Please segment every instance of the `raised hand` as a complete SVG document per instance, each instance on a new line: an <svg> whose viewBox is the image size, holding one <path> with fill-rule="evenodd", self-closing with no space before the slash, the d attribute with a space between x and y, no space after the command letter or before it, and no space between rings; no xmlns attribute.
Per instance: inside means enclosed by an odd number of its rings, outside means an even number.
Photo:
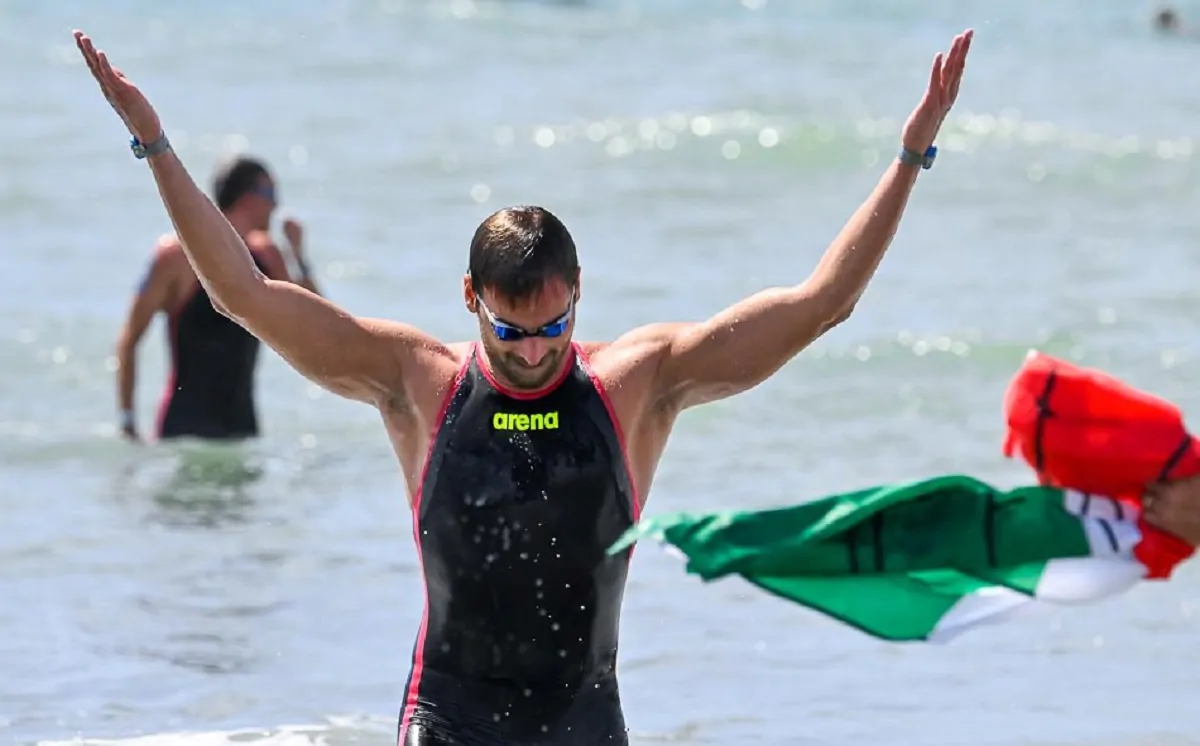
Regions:
<svg viewBox="0 0 1200 746"><path fill-rule="evenodd" d="M162 132L161 122L155 110L133 82L111 65L105 53L96 49L91 39L81 31L75 30L74 35L77 46L106 99L125 123L130 133L144 144L155 141Z"/></svg>
<svg viewBox="0 0 1200 746"><path fill-rule="evenodd" d="M943 122L957 99L974 30L969 29L955 37L949 51L945 56L940 52L934 58L928 87L920 102L911 114L902 131L902 145L908 150L922 154L933 144Z"/></svg>
<svg viewBox="0 0 1200 746"><path fill-rule="evenodd" d="M289 246L295 255L300 255L303 251L303 226L298 220L289 217L283 220L282 225L282 229Z"/></svg>

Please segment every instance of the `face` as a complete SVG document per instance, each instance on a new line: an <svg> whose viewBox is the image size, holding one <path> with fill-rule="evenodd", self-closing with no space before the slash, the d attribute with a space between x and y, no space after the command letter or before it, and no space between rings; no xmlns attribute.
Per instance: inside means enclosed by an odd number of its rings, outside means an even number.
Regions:
<svg viewBox="0 0 1200 746"><path fill-rule="evenodd" d="M257 228L261 230L269 230L272 215L277 205L277 193L275 185L270 177L263 175L259 180L252 191L247 194L246 201L248 211L253 217Z"/></svg>
<svg viewBox="0 0 1200 746"><path fill-rule="evenodd" d="M579 297L578 284L573 288L558 279L547 282L539 294L516 304L486 289L481 296L475 295L469 276L464 278L464 297L467 307L479 320L481 340L492 372L506 384L517 390L536 390L550 383L561 370L561 366L569 351L575 318L575 305Z"/></svg>

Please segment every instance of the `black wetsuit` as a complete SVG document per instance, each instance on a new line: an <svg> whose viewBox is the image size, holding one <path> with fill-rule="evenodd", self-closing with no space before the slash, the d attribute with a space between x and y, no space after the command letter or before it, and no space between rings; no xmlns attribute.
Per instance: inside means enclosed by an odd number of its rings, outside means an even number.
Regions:
<svg viewBox="0 0 1200 746"><path fill-rule="evenodd" d="M576 347L562 379L535 396L507 393L483 371L476 346L450 393L414 505L414 524L426 590L425 616L418 634L400 727L400 746L553 744L558 746L628 744L616 677L619 616L631 552L607 558L606 550L635 520L637 505L620 436L603 393Z"/></svg>
<svg viewBox="0 0 1200 746"><path fill-rule="evenodd" d="M208 439L233 439L253 437L259 433L254 397L254 375L260 342L236 323L218 312L202 287L198 287L193 295L168 317L168 338L171 372L159 413L158 434L163 439L187 436Z"/></svg>

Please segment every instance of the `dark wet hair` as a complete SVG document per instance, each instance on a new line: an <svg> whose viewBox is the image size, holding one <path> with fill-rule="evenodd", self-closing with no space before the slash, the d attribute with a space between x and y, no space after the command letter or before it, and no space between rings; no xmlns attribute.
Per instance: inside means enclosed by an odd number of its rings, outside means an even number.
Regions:
<svg viewBox="0 0 1200 746"><path fill-rule="evenodd" d="M565 225L545 208L534 206L514 206L497 211L482 222L474 234L470 247L468 271L474 291L479 294L486 288L509 300L520 301L534 297L550 279L560 279L571 287L578 281L579 267L575 243Z"/></svg>
<svg viewBox="0 0 1200 746"><path fill-rule="evenodd" d="M214 175L212 189L213 198L218 208L223 211L230 209L239 199L255 190L264 176L270 179L270 173L263 161L247 156L238 156L221 164Z"/></svg>

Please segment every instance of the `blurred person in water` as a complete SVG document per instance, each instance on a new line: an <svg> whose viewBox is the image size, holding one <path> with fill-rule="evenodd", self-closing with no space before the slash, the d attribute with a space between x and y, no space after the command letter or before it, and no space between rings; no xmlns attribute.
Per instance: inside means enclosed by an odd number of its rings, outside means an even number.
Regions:
<svg viewBox="0 0 1200 746"><path fill-rule="evenodd" d="M130 439L139 439L134 408L137 348L152 318L161 312L166 318L169 372L156 420L156 436L161 439L188 437L212 440L235 440L258 436L259 426L255 400L255 377L260 341L217 309L201 281L191 267L178 235L161 236L153 250L149 266L132 300L116 346L118 395L121 431ZM260 159L239 155L220 164L212 181L212 199L230 225L244 241L257 271L272 279L293 282L314 293L318 292L305 258L303 226L292 218L281 225L299 275L294 277L270 233L271 220L278 204L278 190L272 174Z"/></svg>

